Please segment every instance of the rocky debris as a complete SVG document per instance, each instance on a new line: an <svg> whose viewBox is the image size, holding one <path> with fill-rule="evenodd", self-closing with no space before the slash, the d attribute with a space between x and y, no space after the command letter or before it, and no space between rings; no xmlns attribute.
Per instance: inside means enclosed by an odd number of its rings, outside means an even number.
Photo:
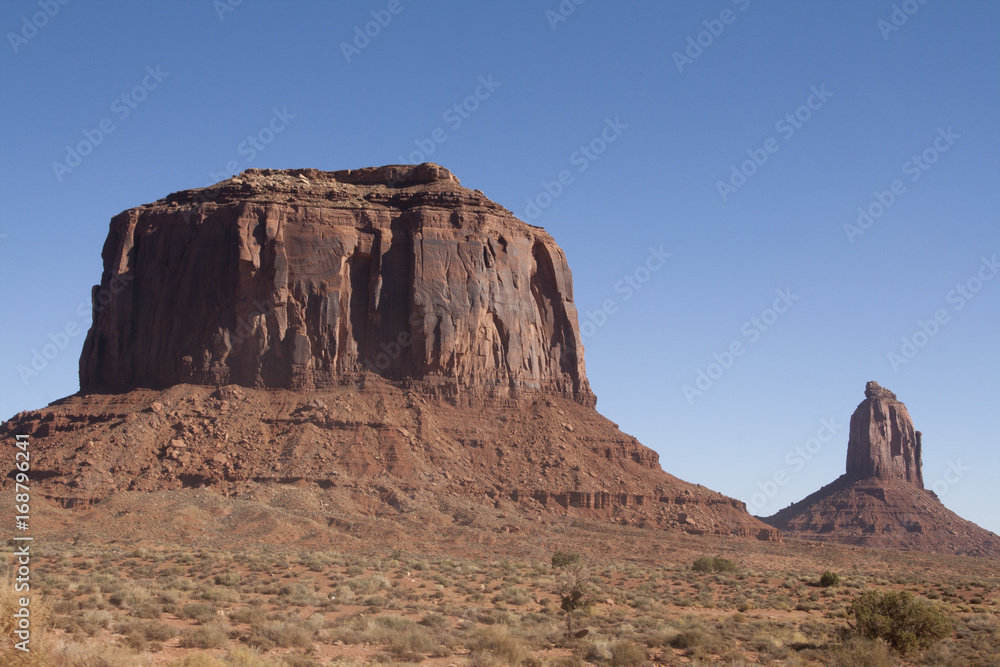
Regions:
<svg viewBox="0 0 1000 667"><path fill-rule="evenodd" d="M779 532L748 515L744 503L675 478L661 470L657 455L590 408L567 398L546 398L515 411L501 404L474 408L427 396L415 395L384 381L359 392L355 387L334 387L307 394L298 391L176 385L165 390L71 396L43 410L23 413L0 426L0 438L12 433L28 433L43 465L36 470L46 496L64 506L97 506L124 493L204 488L225 497L250 498L291 486L313 492L337 512L325 515L326 521L433 514L438 524L507 526L515 516L535 523L538 516L580 518L696 534L716 534L767 540L779 540ZM147 406L155 400L170 408L169 420L147 411L130 424L123 418L136 406ZM241 394L226 413L214 413L211 407L233 390ZM212 415L212 434L200 426ZM563 424L576 424L570 433Z"/></svg>
<svg viewBox="0 0 1000 667"><path fill-rule="evenodd" d="M871 478L883 480L898 479L912 483L918 488L923 488L921 449L921 433L915 429L905 406L896 397L894 393L882 387L876 381L869 381L865 389L865 400L860 403L851 417L847 459L847 475L854 479L867 479Z"/></svg>
<svg viewBox="0 0 1000 667"><path fill-rule="evenodd" d="M94 287L94 319L79 365L83 392L160 388L180 383L306 389L361 382L370 374L454 401L478 403L485 398L517 399L538 391L568 397L589 406L596 402L586 379L571 276L564 253L544 230L526 224L481 194L464 188L448 170L432 164L327 172L312 170L251 170L207 189L183 191L114 216L103 252L104 270L100 286Z"/></svg>
<svg viewBox="0 0 1000 667"><path fill-rule="evenodd" d="M915 430L906 408L894 393L872 381L866 384L865 397L851 417L846 473L818 491L764 520L791 537L876 547L1000 558L1000 537L960 517L946 508L932 491L924 489L921 466L921 433Z"/></svg>

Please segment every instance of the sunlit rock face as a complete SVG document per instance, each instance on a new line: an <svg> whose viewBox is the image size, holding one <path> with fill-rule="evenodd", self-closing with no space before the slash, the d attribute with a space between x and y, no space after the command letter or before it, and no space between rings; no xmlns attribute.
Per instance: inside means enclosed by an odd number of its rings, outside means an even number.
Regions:
<svg viewBox="0 0 1000 667"><path fill-rule="evenodd" d="M564 253L545 230L524 223L479 192L464 188L448 170L432 164L327 172L312 170L251 170L209 188L179 192L158 201L126 211L113 218L103 253L104 274L94 294L95 314L79 367L83 392L169 386L180 383L280 388L308 388L362 381L366 372L433 394L471 403L493 398L516 399L541 392L568 397L591 407L596 401L587 384L570 273Z"/></svg>

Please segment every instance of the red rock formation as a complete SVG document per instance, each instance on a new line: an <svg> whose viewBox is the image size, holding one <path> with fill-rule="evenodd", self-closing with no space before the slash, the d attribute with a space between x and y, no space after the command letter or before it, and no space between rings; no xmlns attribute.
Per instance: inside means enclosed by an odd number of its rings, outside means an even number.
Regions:
<svg viewBox="0 0 1000 667"><path fill-rule="evenodd" d="M202 486L228 498L273 497L292 484L313 499L312 517L336 528L363 518L420 518L421 530L440 526L495 525L508 531L516 515L526 531L535 519L567 516L687 532L779 539L779 532L749 515L741 502L666 474L652 451L597 413L585 373L570 272L564 254L545 231L522 222L478 192L463 188L446 169L429 164L332 172L251 170L211 188L181 192L115 216L103 251L104 273L94 295L94 320L80 360L81 393L38 411L23 413L0 425L0 438L17 432L31 437L37 493L62 506L109 507L102 501L133 493L137 499Z"/></svg>
<svg viewBox="0 0 1000 667"><path fill-rule="evenodd" d="M866 399L860 403L851 417L847 459L847 475L855 480L873 478L882 480L899 479L912 483L919 488L923 488L920 432L914 430L913 424L904 404L898 401L894 393L871 381L866 384L865 394Z"/></svg>
<svg viewBox="0 0 1000 667"><path fill-rule="evenodd" d="M81 388L86 392L169 386L181 382L271 388L312 388L353 381L364 371L467 401L484 396L517 396L539 390L572 398L589 406L596 402L586 380L570 272L563 252L543 229L527 225L477 191L467 190L447 169L427 164L330 172L251 170L208 189L181 192L115 216L103 251L104 274L95 294L95 314L80 363Z"/></svg>
<svg viewBox="0 0 1000 667"><path fill-rule="evenodd" d="M921 466L921 433L915 430L906 408L893 393L874 382L868 382L865 391L866 399L860 403L851 418L846 473L818 491L764 520L792 537L877 547L994 557L1000 557L1000 537L960 517L946 508L932 491L924 489Z"/></svg>

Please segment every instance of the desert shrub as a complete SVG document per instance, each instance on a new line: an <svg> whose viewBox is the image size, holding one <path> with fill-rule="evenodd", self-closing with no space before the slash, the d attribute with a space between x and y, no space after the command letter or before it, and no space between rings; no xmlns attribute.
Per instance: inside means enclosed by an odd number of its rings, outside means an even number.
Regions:
<svg viewBox="0 0 1000 667"><path fill-rule="evenodd" d="M149 591L144 587L132 584L127 584L110 593L108 601L116 607L127 609L131 609L142 603L147 601L150 597Z"/></svg>
<svg viewBox="0 0 1000 667"><path fill-rule="evenodd" d="M41 663L47 665L56 664L68 667L134 667L138 664L143 664L132 651L107 643L88 645L72 643L60 649L58 653L58 662L52 663Z"/></svg>
<svg viewBox="0 0 1000 667"><path fill-rule="evenodd" d="M217 624L211 624L199 627L192 630L185 631L181 634L180 641L181 647L186 648L213 649L226 647L228 641L228 635L224 628Z"/></svg>
<svg viewBox="0 0 1000 667"><path fill-rule="evenodd" d="M275 621L265 624L259 631L276 646L284 648L300 648L307 649L311 648L315 630L300 622L288 622Z"/></svg>
<svg viewBox="0 0 1000 667"><path fill-rule="evenodd" d="M225 661L226 667L271 667L274 663L267 659L261 656L260 651L244 646L238 646L230 652Z"/></svg>
<svg viewBox="0 0 1000 667"><path fill-rule="evenodd" d="M551 558L551 564L553 568L563 568L579 562L581 557L580 554L566 551L559 550L554 553Z"/></svg>
<svg viewBox="0 0 1000 667"><path fill-rule="evenodd" d="M217 608L212 604L205 602L194 602L186 605L181 609L179 615L184 618L195 620L203 624L207 623L212 620L217 616Z"/></svg>
<svg viewBox="0 0 1000 667"><path fill-rule="evenodd" d="M684 649L691 649L706 643L707 637L704 631L698 628L681 631L670 640L670 644L673 648Z"/></svg>
<svg viewBox="0 0 1000 667"><path fill-rule="evenodd" d="M710 557L704 556L695 560L692 565L692 570L698 572L734 573L739 571L738 566L732 561L728 559L720 557Z"/></svg>
<svg viewBox="0 0 1000 667"><path fill-rule="evenodd" d="M952 633L952 623L943 611L929 604L918 600L908 591L898 591L882 593L875 591L868 591L855 598L850 607L849 614L854 620L857 633L861 636L870 639L882 639L898 652L904 654L914 650L923 650Z"/></svg>
<svg viewBox="0 0 1000 667"><path fill-rule="evenodd" d="M499 626L493 626L480 630L473 638L469 645L475 663L478 654L486 653L503 664L515 666L520 665L530 657L530 649L520 640L511 636L505 627ZM479 664L488 664L489 661L483 661L480 655Z"/></svg>
<svg viewBox="0 0 1000 667"><path fill-rule="evenodd" d="M125 619L117 624L117 631L125 637L126 644L131 648L142 651L147 650L148 642L162 643L176 636L179 632L171 626L155 621L144 621L136 619Z"/></svg>
<svg viewBox="0 0 1000 667"><path fill-rule="evenodd" d="M388 646L391 654L398 660L410 662L418 662L424 660L424 654L430 653L437 645L423 629L410 629L402 632L394 632L389 639Z"/></svg>
<svg viewBox="0 0 1000 667"><path fill-rule="evenodd" d="M266 619L267 613L261 606L249 605L232 611L229 616L232 622L241 624L256 625L262 624Z"/></svg>
<svg viewBox="0 0 1000 667"><path fill-rule="evenodd" d="M840 585L841 580L840 576L834 572L830 571L826 571L821 576L819 581L820 587L832 587Z"/></svg>
<svg viewBox="0 0 1000 667"><path fill-rule="evenodd" d="M228 586L233 586L237 585L241 582L242 578L240 574L235 572L228 572L214 576L214 581L217 585Z"/></svg>
<svg viewBox="0 0 1000 667"><path fill-rule="evenodd" d="M610 650L610 655L609 664L613 667L638 667L646 663L648 658L648 654L645 648L631 641L624 640L614 643Z"/></svg>
<svg viewBox="0 0 1000 667"><path fill-rule="evenodd" d="M894 658L890 649L887 644L880 640L873 640L855 637L823 656L826 663L832 667L893 667L898 664Z"/></svg>
<svg viewBox="0 0 1000 667"><path fill-rule="evenodd" d="M433 628L440 628L447 627L450 623L447 617L443 614L432 611L429 612L421 619L420 624Z"/></svg>
<svg viewBox="0 0 1000 667"><path fill-rule="evenodd" d="M365 595L378 591L391 588L392 584L383 574L358 577L346 580L344 584L356 594Z"/></svg>

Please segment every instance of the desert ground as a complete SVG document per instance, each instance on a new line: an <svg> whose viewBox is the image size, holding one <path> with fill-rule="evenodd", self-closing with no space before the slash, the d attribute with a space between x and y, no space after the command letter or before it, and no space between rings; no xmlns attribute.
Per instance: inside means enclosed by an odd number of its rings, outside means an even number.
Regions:
<svg viewBox="0 0 1000 667"><path fill-rule="evenodd" d="M33 632L30 655L12 651L6 627L3 664L77 666L322 665L533 666L729 664L820 665L1000 665L1000 562L991 559L880 550L786 540L778 542L653 530L551 514L528 518L512 515L503 530L482 520L402 537L389 520L372 517L322 530L308 528L310 489L269 487L243 503L198 488L171 493L171 502L150 494L126 494L87 510L39 506L41 532L32 545ZM860 636L851 607L865 591L908 593L947 620L947 637L904 652ZM142 525L178 525L181 520L190 526L183 538L169 539L156 530L143 537ZM219 532L220 523L233 513L258 516L240 533ZM562 600L574 584L581 594L569 634ZM13 541L4 546L5 579L13 578ZM3 619L10 619L11 586L5 586ZM293 539L280 540L283 522Z"/></svg>

